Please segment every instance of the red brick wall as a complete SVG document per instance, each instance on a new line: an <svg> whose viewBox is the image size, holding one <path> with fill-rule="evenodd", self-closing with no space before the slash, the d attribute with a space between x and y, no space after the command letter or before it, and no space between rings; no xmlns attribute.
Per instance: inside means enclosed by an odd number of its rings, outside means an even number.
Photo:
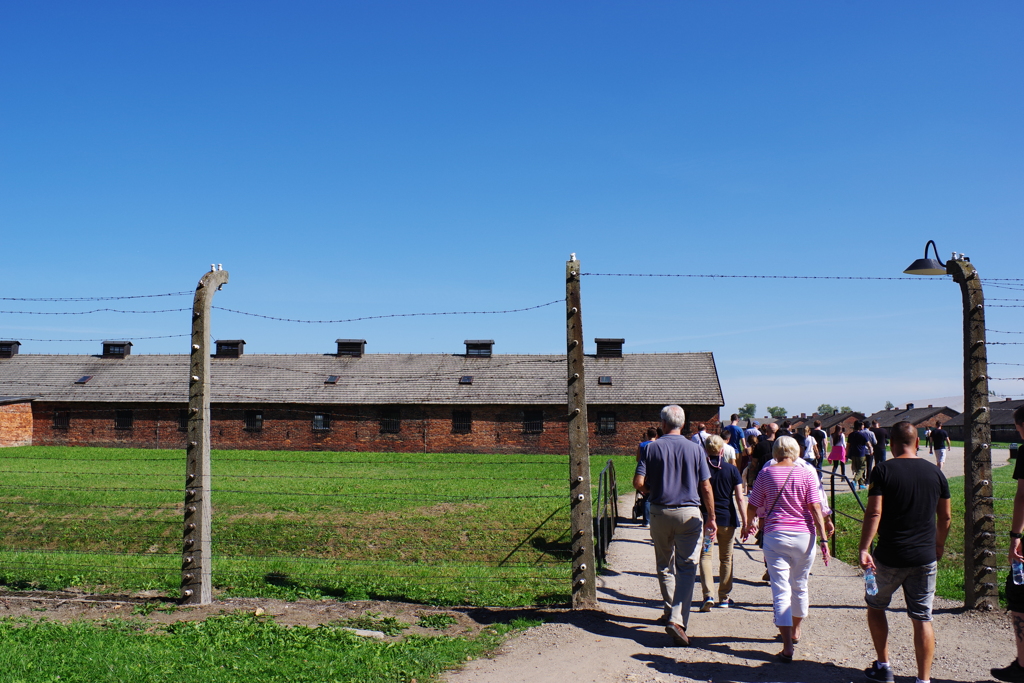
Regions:
<svg viewBox="0 0 1024 683"><path fill-rule="evenodd" d="M33 444L33 430L32 407L29 402L0 405L0 447L8 447L29 445Z"/></svg>
<svg viewBox="0 0 1024 683"><path fill-rule="evenodd" d="M529 406L401 406L399 434L380 434L379 406L276 406L242 405L223 407L214 405L211 410L211 440L213 448L264 450L314 450L398 452L567 453L566 406L544 406L544 432L537 434L523 434L522 410L538 408ZM181 406L139 405L133 407L133 426L131 430L114 429L114 410L131 407L105 404L68 404L38 403L34 405L34 444L153 448L185 448L186 434L177 428ZM598 454L632 454L650 426L658 425L661 406L593 406L588 407L591 452ZM689 420L718 425L716 406L685 406ZM472 431L466 435L452 432L452 411L467 410L472 414ZM257 409L263 413L263 428L258 433L244 430L244 411ZM616 430L611 434L597 434L599 413L615 412ZM331 430L324 432L312 431L312 418L317 411L331 414ZM53 428L54 410L71 410L69 428Z"/></svg>

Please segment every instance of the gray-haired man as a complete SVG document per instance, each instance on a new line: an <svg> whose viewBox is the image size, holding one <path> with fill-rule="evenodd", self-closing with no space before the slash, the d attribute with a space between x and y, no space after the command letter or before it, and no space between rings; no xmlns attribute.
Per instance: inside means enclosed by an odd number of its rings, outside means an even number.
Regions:
<svg viewBox="0 0 1024 683"><path fill-rule="evenodd" d="M685 414L681 406L671 405L661 409L661 419L664 435L649 445L638 462L633 482L635 488L651 501L650 531L655 550L656 566L665 609L666 630L679 645L689 645L687 630L697 566L703 532L713 537L717 530L712 489L709 482L710 472L704 453L698 445L681 436L681 429L685 422ZM704 530L700 506L702 501L709 513Z"/></svg>

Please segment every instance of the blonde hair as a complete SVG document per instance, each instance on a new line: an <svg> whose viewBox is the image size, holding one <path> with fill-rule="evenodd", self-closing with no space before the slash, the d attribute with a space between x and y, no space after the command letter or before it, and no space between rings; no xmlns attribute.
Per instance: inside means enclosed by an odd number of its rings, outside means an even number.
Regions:
<svg viewBox="0 0 1024 683"><path fill-rule="evenodd" d="M705 441L705 447L709 455L713 455L715 456L720 455L725 444L724 440L719 435L710 435Z"/></svg>
<svg viewBox="0 0 1024 683"><path fill-rule="evenodd" d="M795 461L799 457L800 449L795 439L788 436L783 436L776 439L772 452L773 458L777 461L787 460Z"/></svg>

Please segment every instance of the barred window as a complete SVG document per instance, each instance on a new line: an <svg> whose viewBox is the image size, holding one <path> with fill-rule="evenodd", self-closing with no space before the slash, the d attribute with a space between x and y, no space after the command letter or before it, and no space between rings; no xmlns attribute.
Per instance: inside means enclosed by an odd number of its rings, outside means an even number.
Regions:
<svg viewBox="0 0 1024 683"><path fill-rule="evenodd" d="M598 412L598 418L597 429L600 434L614 434L616 431L616 412Z"/></svg>
<svg viewBox="0 0 1024 683"><path fill-rule="evenodd" d="M459 434L467 434L472 432L472 413L468 410L454 410L452 414L452 433Z"/></svg>
<svg viewBox="0 0 1024 683"><path fill-rule="evenodd" d="M523 414L523 433L530 434L537 434L542 433L544 428L543 421L543 410L525 410Z"/></svg>
<svg viewBox="0 0 1024 683"><path fill-rule="evenodd" d="M186 432L188 429L189 418L188 409L180 409L178 416L178 431Z"/></svg>
<svg viewBox="0 0 1024 683"><path fill-rule="evenodd" d="M400 409L396 408L386 408L379 411L380 434L400 433L401 419Z"/></svg>
<svg viewBox="0 0 1024 683"><path fill-rule="evenodd" d="M252 410L248 410L243 412L244 429L245 431L254 432L261 432L263 427L263 415L262 411Z"/></svg>
<svg viewBox="0 0 1024 683"><path fill-rule="evenodd" d="M331 430L331 416L327 413L314 413L312 421L312 430L315 432L325 432Z"/></svg>
<svg viewBox="0 0 1024 683"><path fill-rule="evenodd" d="M70 412L65 410L56 410L53 414L53 428L60 429L68 429L70 425Z"/></svg>
<svg viewBox="0 0 1024 683"><path fill-rule="evenodd" d="M114 418L114 429L129 430L133 428L133 411L130 409L124 409L122 410L116 410Z"/></svg>

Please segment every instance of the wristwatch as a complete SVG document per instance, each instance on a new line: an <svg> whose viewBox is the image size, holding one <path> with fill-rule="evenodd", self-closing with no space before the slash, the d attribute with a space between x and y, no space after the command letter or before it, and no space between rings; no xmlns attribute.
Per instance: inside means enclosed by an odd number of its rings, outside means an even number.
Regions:
<svg viewBox="0 0 1024 683"><path fill-rule="evenodd" d="M1020 533L1010 532L1008 536L1012 539L1020 539L1024 538L1024 534Z"/></svg>

